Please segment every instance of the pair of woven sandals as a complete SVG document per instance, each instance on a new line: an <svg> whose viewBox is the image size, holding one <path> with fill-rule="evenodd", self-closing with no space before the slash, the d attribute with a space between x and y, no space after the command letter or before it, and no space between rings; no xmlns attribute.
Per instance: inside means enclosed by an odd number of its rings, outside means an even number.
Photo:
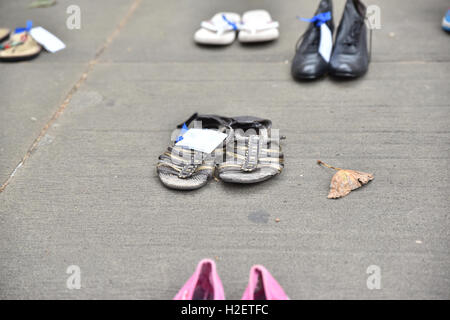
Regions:
<svg viewBox="0 0 450 320"><path fill-rule="evenodd" d="M162 183L168 188L182 190L193 190L203 187L213 176L225 182L247 184L265 181L281 173L284 167L284 159L280 144L280 137L277 130L272 130L272 124L270 120L249 116L242 116L229 118L216 115L200 115L196 113L185 122L177 126L178 129L193 127L198 128L200 122L202 129L212 129L226 134L226 139L210 153L179 146L175 137L179 137L179 133L174 135L166 152L160 156L157 166L157 173Z"/></svg>

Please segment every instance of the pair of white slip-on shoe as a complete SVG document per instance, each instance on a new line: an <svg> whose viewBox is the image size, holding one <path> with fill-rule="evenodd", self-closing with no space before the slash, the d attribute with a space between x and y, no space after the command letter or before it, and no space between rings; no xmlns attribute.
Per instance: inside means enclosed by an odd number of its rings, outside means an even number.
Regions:
<svg viewBox="0 0 450 320"><path fill-rule="evenodd" d="M279 37L279 22L273 21L269 13L265 10L252 10L244 13L242 17L239 14L230 12L220 12L213 16L211 20L201 22L201 28L194 34L194 39L198 44L217 45L228 45L234 42L238 32L238 40L245 43L254 42L263 42L275 40Z"/></svg>

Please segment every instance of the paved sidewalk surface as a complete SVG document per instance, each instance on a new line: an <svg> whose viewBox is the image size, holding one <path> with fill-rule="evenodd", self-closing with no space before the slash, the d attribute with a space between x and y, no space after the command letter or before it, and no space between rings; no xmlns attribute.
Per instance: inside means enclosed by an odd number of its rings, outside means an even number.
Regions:
<svg viewBox="0 0 450 320"><path fill-rule="evenodd" d="M91 298L171 299L204 256L216 259L228 299L240 299L252 264L265 264L292 299L397 299L450 298L450 103L448 76L450 72L450 37L439 26L449 2L445 0L366 0L366 4L375 4L381 7L382 29L374 31L373 58L368 75L359 80L341 82L326 78L309 84L292 81L289 70L296 40L308 25L294 16L311 17L319 1L165 0L60 1L51 8L27 9L30 0L0 2L0 27L23 26L28 18L53 32L67 43L67 49L56 54L43 53L35 61L0 65L0 184L8 182L0 197L0 298L82 299ZM252 115L270 118L287 138L283 143L287 166L279 177L254 186L235 186L213 181L196 192L175 192L162 187L155 172L156 157L166 149L173 128L195 112L231 115ZM266 8L281 25L281 39L271 44L245 46L237 43L225 48L203 48L195 45L191 39L200 22L223 10L240 12L259 8ZM316 165L317 158L336 166L375 173L375 181L337 201L326 199L333 171ZM66 7L73 3L81 7L81 30L66 29ZM67 266L78 265L81 269L81 290L66 289ZM369 265L381 267L381 290L369 290L366 285ZM63 111L30 151L30 147L57 110ZM340 21L344 0L334 1L336 25ZM77 83L81 85L73 95L68 95ZM87 70L87 79L77 82ZM23 165L14 170L25 156Z"/></svg>

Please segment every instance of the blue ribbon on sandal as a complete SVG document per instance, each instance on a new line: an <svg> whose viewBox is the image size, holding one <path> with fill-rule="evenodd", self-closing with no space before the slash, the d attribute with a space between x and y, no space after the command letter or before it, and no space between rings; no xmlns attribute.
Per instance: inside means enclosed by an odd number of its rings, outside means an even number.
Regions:
<svg viewBox="0 0 450 320"><path fill-rule="evenodd" d="M238 30L237 24L235 23L234 23L226 18L225 14L222 14L222 16L223 20L229 24L235 31Z"/></svg>
<svg viewBox="0 0 450 320"><path fill-rule="evenodd" d="M25 28L21 27L22 28L16 28L14 32L17 34L20 33L25 32L29 32L31 29L33 25L33 22L30 20L28 20L26 24L26 27Z"/></svg>
<svg viewBox="0 0 450 320"><path fill-rule="evenodd" d="M175 142L175 143L180 141L184 139L183 138L182 136L189 130L187 126L186 127L186 123L184 123L181 129L180 133Z"/></svg>
<svg viewBox="0 0 450 320"><path fill-rule="evenodd" d="M315 16L311 18L304 18L296 17L300 20L308 22L315 23L318 27L320 26L331 19L331 12L329 11L327 12L320 13Z"/></svg>

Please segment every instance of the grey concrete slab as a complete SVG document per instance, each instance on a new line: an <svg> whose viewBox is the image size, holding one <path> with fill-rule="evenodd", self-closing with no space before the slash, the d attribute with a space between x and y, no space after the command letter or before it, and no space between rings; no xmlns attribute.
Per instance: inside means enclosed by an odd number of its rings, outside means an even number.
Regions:
<svg viewBox="0 0 450 320"><path fill-rule="evenodd" d="M261 263L270 270L293 299L450 299L448 170L450 153L448 87L444 81L450 66L445 34L428 24L437 24L446 6L439 0L431 7L414 0L402 10L406 1L381 1L384 26L391 24L396 35L406 28L399 18L407 13L419 33L416 40L411 34L399 37L398 51L391 51L390 36L379 44L369 73L358 81L342 82L325 79L311 83L296 83L290 78L288 61L299 29L286 28L278 42L268 46L244 47L237 44L223 50L207 50L191 45L192 29L203 17L225 8L225 2L142 2L134 17L108 49L64 113L52 127L34 153L0 197L1 255L0 266L0 298L103 298L170 299L190 275L201 257L215 258L229 299L239 299L245 287L251 264ZM230 115L251 114L270 118L287 138L283 144L287 166L279 177L254 186L233 186L213 181L200 190L185 193L164 189L154 172L158 155L165 150L174 126L195 111ZM375 173L374 182L336 202L326 198L333 170L316 166L317 158L342 167ZM263 3L283 23L299 7L312 12L316 4L284 1L278 6L268 1ZM72 264L80 266L82 273L82 289L67 290L65 269ZM368 290L366 269L369 265L379 265L382 273L382 290ZM239 12L263 2L226 2ZM407 56L404 46L410 43L427 41L431 47L416 46ZM167 42L167 34L174 35L175 42ZM146 42L142 42L143 29L147 33Z"/></svg>
<svg viewBox="0 0 450 320"><path fill-rule="evenodd" d="M35 26L42 26L60 38L67 46L66 50L61 51L56 54L44 53L31 64L52 63L58 62L63 63L72 62L87 63L93 56L106 39L114 30L125 15L130 6L133 1L129 0L90 1L88 0L58 0L56 5L45 8L27 8L32 1L24 0L17 0L15 1L2 1L0 4L0 22L3 27L12 29L25 26L27 20L32 20ZM80 7L80 29L68 29L66 23L69 16L67 12L67 8L73 5ZM25 64L21 63L19 64L1 64L2 67L20 68Z"/></svg>

